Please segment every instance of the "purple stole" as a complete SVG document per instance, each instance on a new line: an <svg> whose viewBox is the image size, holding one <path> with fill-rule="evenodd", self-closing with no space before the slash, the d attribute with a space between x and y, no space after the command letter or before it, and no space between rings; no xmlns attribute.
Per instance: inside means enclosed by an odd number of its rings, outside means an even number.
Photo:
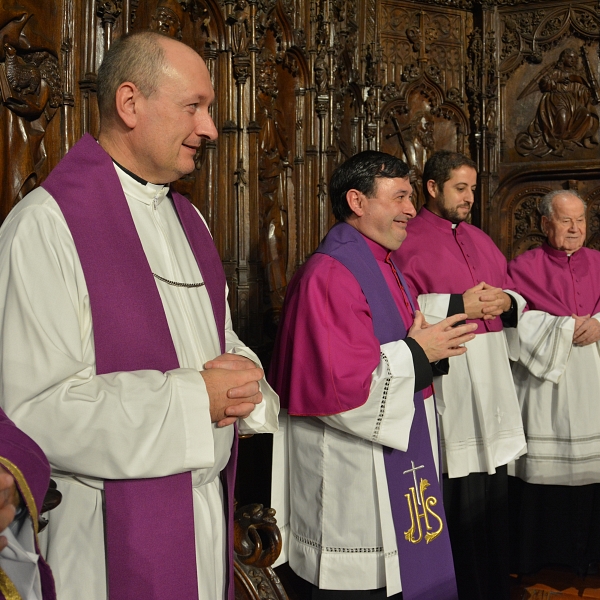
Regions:
<svg viewBox="0 0 600 600"><path fill-rule="evenodd" d="M0 464L12 475L32 521L35 537L35 546L39 555L39 548L37 536L38 530L38 519L49 484L50 474L50 467L44 454L36 443L10 421L0 408ZM44 600L56 600L56 595L53 577L49 566L40 554L38 564L41 579L42 595ZM4 585L0 576L0 599L10 598L11 589L6 589L7 597L3 592Z"/></svg>
<svg viewBox="0 0 600 600"><path fill-rule="evenodd" d="M409 439L409 445L406 452L384 447L384 461L398 548L403 596L404 600L458 600L451 549L441 493L432 451L422 392L414 394L415 411ZM345 266L357 280L367 300L372 315L374 332L380 344L404 339L408 333L387 284L371 251L359 232L347 223L339 223L332 228L316 251L331 256ZM397 268L399 277L414 311L414 305L404 278Z"/></svg>
<svg viewBox="0 0 600 600"><path fill-rule="evenodd" d="M112 160L91 135L85 134L50 174L43 185L60 207L74 240L88 288L92 315L97 374L151 369L165 372L180 367L159 294ZM198 594L191 472L158 478L105 481L105 523L109 600L125 600L140 598L147 600L198 600ZM209 232L190 202L178 193L173 193L174 205L203 277L212 306L222 353L225 349L225 276L220 259ZM229 502L228 527L229 550L228 573L228 599L233 600L233 495L237 449L237 434L223 480Z"/></svg>

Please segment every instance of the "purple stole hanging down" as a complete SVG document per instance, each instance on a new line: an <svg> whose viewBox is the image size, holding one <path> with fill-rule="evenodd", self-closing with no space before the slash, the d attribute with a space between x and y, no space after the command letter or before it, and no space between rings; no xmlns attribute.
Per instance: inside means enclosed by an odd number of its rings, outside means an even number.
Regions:
<svg viewBox="0 0 600 600"><path fill-rule="evenodd" d="M441 493L431 446L422 392L414 394L415 410L407 452L384 447L384 461L398 548L403 596L404 600L458 600L451 549ZM316 252L328 255L342 263L355 277L365 295L371 311L375 335L381 344L404 339L407 331L387 284L371 251L359 232L347 223L339 223L331 229ZM414 305L405 281L397 268L400 279L414 311Z"/></svg>
<svg viewBox="0 0 600 600"><path fill-rule="evenodd" d="M70 151L42 184L58 203L73 237L86 280L92 313L97 374L150 369L165 372L180 367L159 294L112 160L91 135L86 134ZM191 472L166 477L135 480L113 480L105 482L105 519L109 600L125 600L140 598L147 600L196 600L198 596ZM175 207L203 277L210 298L219 336L221 352L225 352L225 277L219 256L208 230L189 201L177 193L173 193ZM229 502L228 527L229 550L228 571L228 599L233 600L233 494L237 448L236 434L230 460L223 477ZM169 506L165 509L164 498L169 498Z"/></svg>
<svg viewBox="0 0 600 600"><path fill-rule="evenodd" d="M12 475L32 521L36 550L39 555L38 531L38 519L48 487L50 476L50 467L44 454L36 443L10 421L4 412L0 408L0 465ZM43 600L56 600L55 587L50 568L43 558L39 556L38 567L40 572L42 593ZM4 572L0 568L0 599L7 600L14 598L17 592Z"/></svg>

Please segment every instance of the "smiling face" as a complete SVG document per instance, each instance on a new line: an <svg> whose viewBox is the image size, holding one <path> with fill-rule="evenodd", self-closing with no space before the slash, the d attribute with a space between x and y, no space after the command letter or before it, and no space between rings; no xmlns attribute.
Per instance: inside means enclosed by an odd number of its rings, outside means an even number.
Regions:
<svg viewBox="0 0 600 600"><path fill-rule="evenodd" d="M195 167L194 157L202 140L215 140L218 133L208 110L215 96L207 67L199 55L191 48L165 38L163 44L168 67L161 74L156 91L146 98L139 91L136 100L137 121L131 135L132 154L137 163L131 170L143 178L153 183L168 183L192 172Z"/></svg>
<svg viewBox="0 0 600 600"><path fill-rule="evenodd" d="M427 185L430 198L427 203L427 208L437 215L453 223L457 224L467 219L469 215L474 202L474 193L477 182L477 171L466 164L450 172L450 179L443 183L443 190L439 190L434 180L428 180Z"/></svg>
<svg viewBox="0 0 600 600"><path fill-rule="evenodd" d="M546 234L549 245L558 250L564 251L570 254L580 249L584 245L586 234L586 218L584 205L580 199L569 194L556 196L552 202L552 214L550 218L542 215L542 231Z"/></svg>
<svg viewBox="0 0 600 600"><path fill-rule="evenodd" d="M374 194L370 197L356 190L350 190L347 194L348 203L353 213L347 221L364 235L389 250L397 250L408 235L406 229L408 221L417 214L412 203L412 187L408 178L396 178L376 177Z"/></svg>

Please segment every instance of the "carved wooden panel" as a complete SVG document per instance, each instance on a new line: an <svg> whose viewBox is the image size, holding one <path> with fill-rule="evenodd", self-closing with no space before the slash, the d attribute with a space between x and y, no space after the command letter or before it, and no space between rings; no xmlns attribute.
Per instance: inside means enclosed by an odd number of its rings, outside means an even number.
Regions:
<svg viewBox="0 0 600 600"><path fill-rule="evenodd" d="M541 233L530 225L537 219L534 197L550 189L577 188L584 198L595 200L595 191L600 185L600 152L598 142L600 89L599 84L599 51L600 15L595 4L591 2L566 3L554 2L542 5L524 4L496 9L495 22L500 33L499 90L500 109L498 119L500 163L497 175L497 188L489 190L490 196L488 230L508 257L512 257L539 241ZM589 245L598 244L592 232L597 219L593 201L588 208Z"/></svg>
<svg viewBox="0 0 600 600"><path fill-rule="evenodd" d="M0 88L2 96L2 104L0 109L1 135L1 146L0 177L2 196L0 209L3 216L28 192L36 186L56 163L56 158L61 153L61 110L70 99L66 97L66 86L59 65L63 53L62 16L60 8L52 3L39 3L34 0L18 1L4 1L0 18L0 37L2 41L0 49Z"/></svg>
<svg viewBox="0 0 600 600"><path fill-rule="evenodd" d="M411 168L411 179L416 192L416 203L419 207L423 202L421 179L424 163L435 150L448 149L469 153L468 145L469 119L465 82L468 75L465 66L467 62L467 34L472 25L472 16L469 12L443 7L429 7L426 11L416 3L388 1L380 4L382 62L381 95L381 149L405 160Z"/></svg>
<svg viewBox="0 0 600 600"><path fill-rule="evenodd" d="M480 173L480 193L472 221L487 230L509 257L530 244L514 228L522 213L533 206L523 188L527 183L537 190L543 180L549 188L571 180L599 181L598 124L598 8L594 2L496 0L382 0L60 0L54 3L29 0L3 0L0 11L1 144L2 218L22 196L40 182L83 132L97 133L99 124L95 96L95 73L108 46L124 32L150 28L179 39L195 48L206 59L217 94L213 115L220 134L218 141L205 144L197 157L197 171L176 184L203 212L212 230L229 278L233 322L244 340L268 357L287 284L296 269L312 252L331 224L327 184L333 167L363 148L378 148L404 158L411 165L417 205L422 202L420 176L425 160L436 150L447 148L466 152L476 160Z"/></svg>

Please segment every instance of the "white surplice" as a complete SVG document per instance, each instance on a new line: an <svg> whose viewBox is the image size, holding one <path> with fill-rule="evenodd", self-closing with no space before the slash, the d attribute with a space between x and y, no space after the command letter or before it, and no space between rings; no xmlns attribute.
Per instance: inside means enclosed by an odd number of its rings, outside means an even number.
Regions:
<svg viewBox="0 0 600 600"><path fill-rule="evenodd" d="M515 463L515 475L530 483L558 485L585 485L600 482L600 341L583 347L572 345L575 321L571 316L555 316L539 310L532 310L525 313L518 324L521 346L519 361L513 365L513 374L522 411L529 452ZM600 313L593 317L600 320Z"/></svg>
<svg viewBox="0 0 600 600"><path fill-rule="evenodd" d="M9 417L42 447L52 467L52 475L64 497L60 506L49 514L50 523L41 540L46 557L53 570L59 600L106 600L106 579L102 499L103 479L152 478L188 471L192 473L199 593L201 599L223 598L225 571L225 526L220 472L228 462L234 428L217 428L210 420L208 393L200 372L206 362L221 353L215 321L206 288L181 288L161 282L157 284L181 368L164 373L152 370L96 375L92 323L86 283L73 240L57 203L40 187L29 194L9 215L0 231L0 399ZM201 283L201 275L165 186L140 183L115 166L152 272L171 281ZM263 379L261 386L263 401L240 426L240 432L274 432L277 428L278 397ZM234 333L228 307L226 317L226 350L259 361ZM169 498L156 498L165 510L169 511Z"/></svg>
<svg viewBox="0 0 600 600"><path fill-rule="evenodd" d="M449 358L450 369L448 374L441 377L434 377L434 386L439 409L443 464L443 469L451 478L462 477L479 472L494 474L497 467L507 464L525 452L526 445L518 402L512 379L509 358L515 361L518 357L518 334L514 328L505 328L501 331L479 334L472 340L466 343L467 353ZM446 318L451 294L421 294L417 299L427 322L433 325ZM520 315L525 306L525 300L513 291L506 290L516 299Z"/></svg>
<svg viewBox="0 0 600 600"><path fill-rule="evenodd" d="M386 588L389 595L401 592L400 571L395 530L391 509L383 453L383 445L406 452L414 413L414 370L412 354L403 340L381 345L381 362L373 374L368 400L358 408L327 417L286 417L285 437L282 430L276 435L274 472L281 473L284 454L280 445L285 442L288 462L289 488L280 479L273 495L273 505L278 508L278 520L286 535L286 552L284 556L298 575L323 589L348 590ZM435 405L433 396L424 400L434 458L437 466L438 450ZM289 502L293 508L288 525ZM289 489L289 497L283 490Z"/></svg>

